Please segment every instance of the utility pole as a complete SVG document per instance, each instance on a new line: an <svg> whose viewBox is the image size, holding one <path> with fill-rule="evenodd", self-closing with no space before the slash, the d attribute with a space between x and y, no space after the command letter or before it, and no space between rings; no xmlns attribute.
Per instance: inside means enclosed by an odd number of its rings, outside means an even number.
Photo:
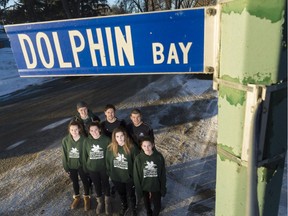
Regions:
<svg viewBox="0 0 288 216"><path fill-rule="evenodd" d="M219 67L214 77L214 88L218 90L218 129L217 154L216 201L215 215L220 216L277 216L287 147L287 32L287 5L286 0L220 0L220 48Z"/></svg>

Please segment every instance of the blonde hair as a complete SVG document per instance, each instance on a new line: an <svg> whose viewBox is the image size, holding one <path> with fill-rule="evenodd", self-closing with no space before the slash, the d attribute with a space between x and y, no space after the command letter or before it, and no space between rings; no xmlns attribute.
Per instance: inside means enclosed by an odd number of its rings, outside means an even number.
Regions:
<svg viewBox="0 0 288 216"><path fill-rule="evenodd" d="M131 149L134 147L133 144L126 131L123 127L118 127L114 129L112 135L112 140L110 144L108 146L108 150L112 152L115 157L118 155L118 143L116 139L116 133L121 132L123 133L125 142L123 146L123 147L125 154L129 154L131 153Z"/></svg>

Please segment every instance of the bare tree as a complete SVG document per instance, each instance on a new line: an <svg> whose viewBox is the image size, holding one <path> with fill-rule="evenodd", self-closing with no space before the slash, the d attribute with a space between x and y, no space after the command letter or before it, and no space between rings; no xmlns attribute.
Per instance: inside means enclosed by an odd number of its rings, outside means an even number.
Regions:
<svg viewBox="0 0 288 216"><path fill-rule="evenodd" d="M3 7L4 11L5 10L8 4L9 0L0 0L0 7Z"/></svg>
<svg viewBox="0 0 288 216"><path fill-rule="evenodd" d="M66 14L67 18L72 18L85 17L103 15L103 14L100 9L107 10L107 8L110 8L107 3L107 0L61 0L63 8Z"/></svg>
<svg viewBox="0 0 288 216"><path fill-rule="evenodd" d="M69 8L68 0L61 0L63 8L67 17L68 18L72 18L73 17L71 12Z"/></svg>
<svg viewBox="0 0 288 216"><path fill-rule="evenodd" d="M189 8L202 6L215 5L217 0L118 0L117 4L120 8L120 5L124 6L126 13L145 12L163 10L179 9L184 8Z"/></svg>

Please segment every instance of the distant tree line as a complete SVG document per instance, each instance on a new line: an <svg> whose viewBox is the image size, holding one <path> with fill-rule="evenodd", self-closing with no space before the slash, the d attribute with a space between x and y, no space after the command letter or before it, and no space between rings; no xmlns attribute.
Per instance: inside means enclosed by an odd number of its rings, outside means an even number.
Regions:
<svg viewBox="0 0 288 216"><path fill-rule="evenodd" d="M16 0L13 4L8 6L8 0L0 0L0 16L3 24L21 23L32 22L45 21L62 19L73 18L85 17L98 16L103 15L103 13L107 13L111 10L106 0Z"/></svg>
<svg viewBox="0 0 288 216"><path fill-rule="evenodd" d="M215 4L216 0L115 0L114 5L110 6L107 0L14 0L11 5L11 0L0 0L0 24L4 25L9 24L46 21L66 19L86 17L104 16L109 15L118 14L135 13L156 11L195 7L200 6L206 6Z"/></svg>
<svg viewBox="0 0 288 216"><path fill-rule="evenodd" d="M117 3L117 7L126 13L148 12L163 10L180 9L205 6L214 5L215 5L217 0L118 0Z"/></svg>

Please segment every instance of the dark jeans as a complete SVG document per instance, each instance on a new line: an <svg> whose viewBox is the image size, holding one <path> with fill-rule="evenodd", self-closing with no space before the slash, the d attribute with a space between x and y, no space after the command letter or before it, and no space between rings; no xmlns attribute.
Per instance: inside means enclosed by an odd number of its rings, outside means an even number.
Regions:
<svg viewBox="0 0 288 216"><path fill-rule="evenodd" d="M102 193L103 191L105 196L110 196L110 192L109 177L106 173L106 170L102 170L104 171L96 172L89 172L89 175L95 187L95 192L97 197L103 196L102 195Z"/></svg>
<svg viewBox="0 0 288 216"><path fill-rule="evenodd" d="M120 197L124 198L124 199L128 197L130 201L131 202L132 202L134 206L136 203L135 189L134 184L133 182L129 183L125 183L114 181L112 181L114 185L117 192L119 193Z"/></svg>
<svg viewBox="0 0 288 216"><path fill-rule="evenodd" d="M69 169L69 175L71 180L72 180L74 192L75 195L79 195L79 180L78 175L79 175L81 180L83 184L84 190L84 195L89 195L89 182L86 173L85 174L82 168L78 168L80 169Z"/></svg>
<svg viewBox="0 0 288 216"><path fill-rule="evenodd" d="M153 216L158 216L160 212L161 208L161 193L159 192L149 192L143 191L143 199L145 208L147 212L147 215L152 215L151 203L153 203L154 208L153 211ZM151 198L149 198L149 196L151 193Z"/></svg>

